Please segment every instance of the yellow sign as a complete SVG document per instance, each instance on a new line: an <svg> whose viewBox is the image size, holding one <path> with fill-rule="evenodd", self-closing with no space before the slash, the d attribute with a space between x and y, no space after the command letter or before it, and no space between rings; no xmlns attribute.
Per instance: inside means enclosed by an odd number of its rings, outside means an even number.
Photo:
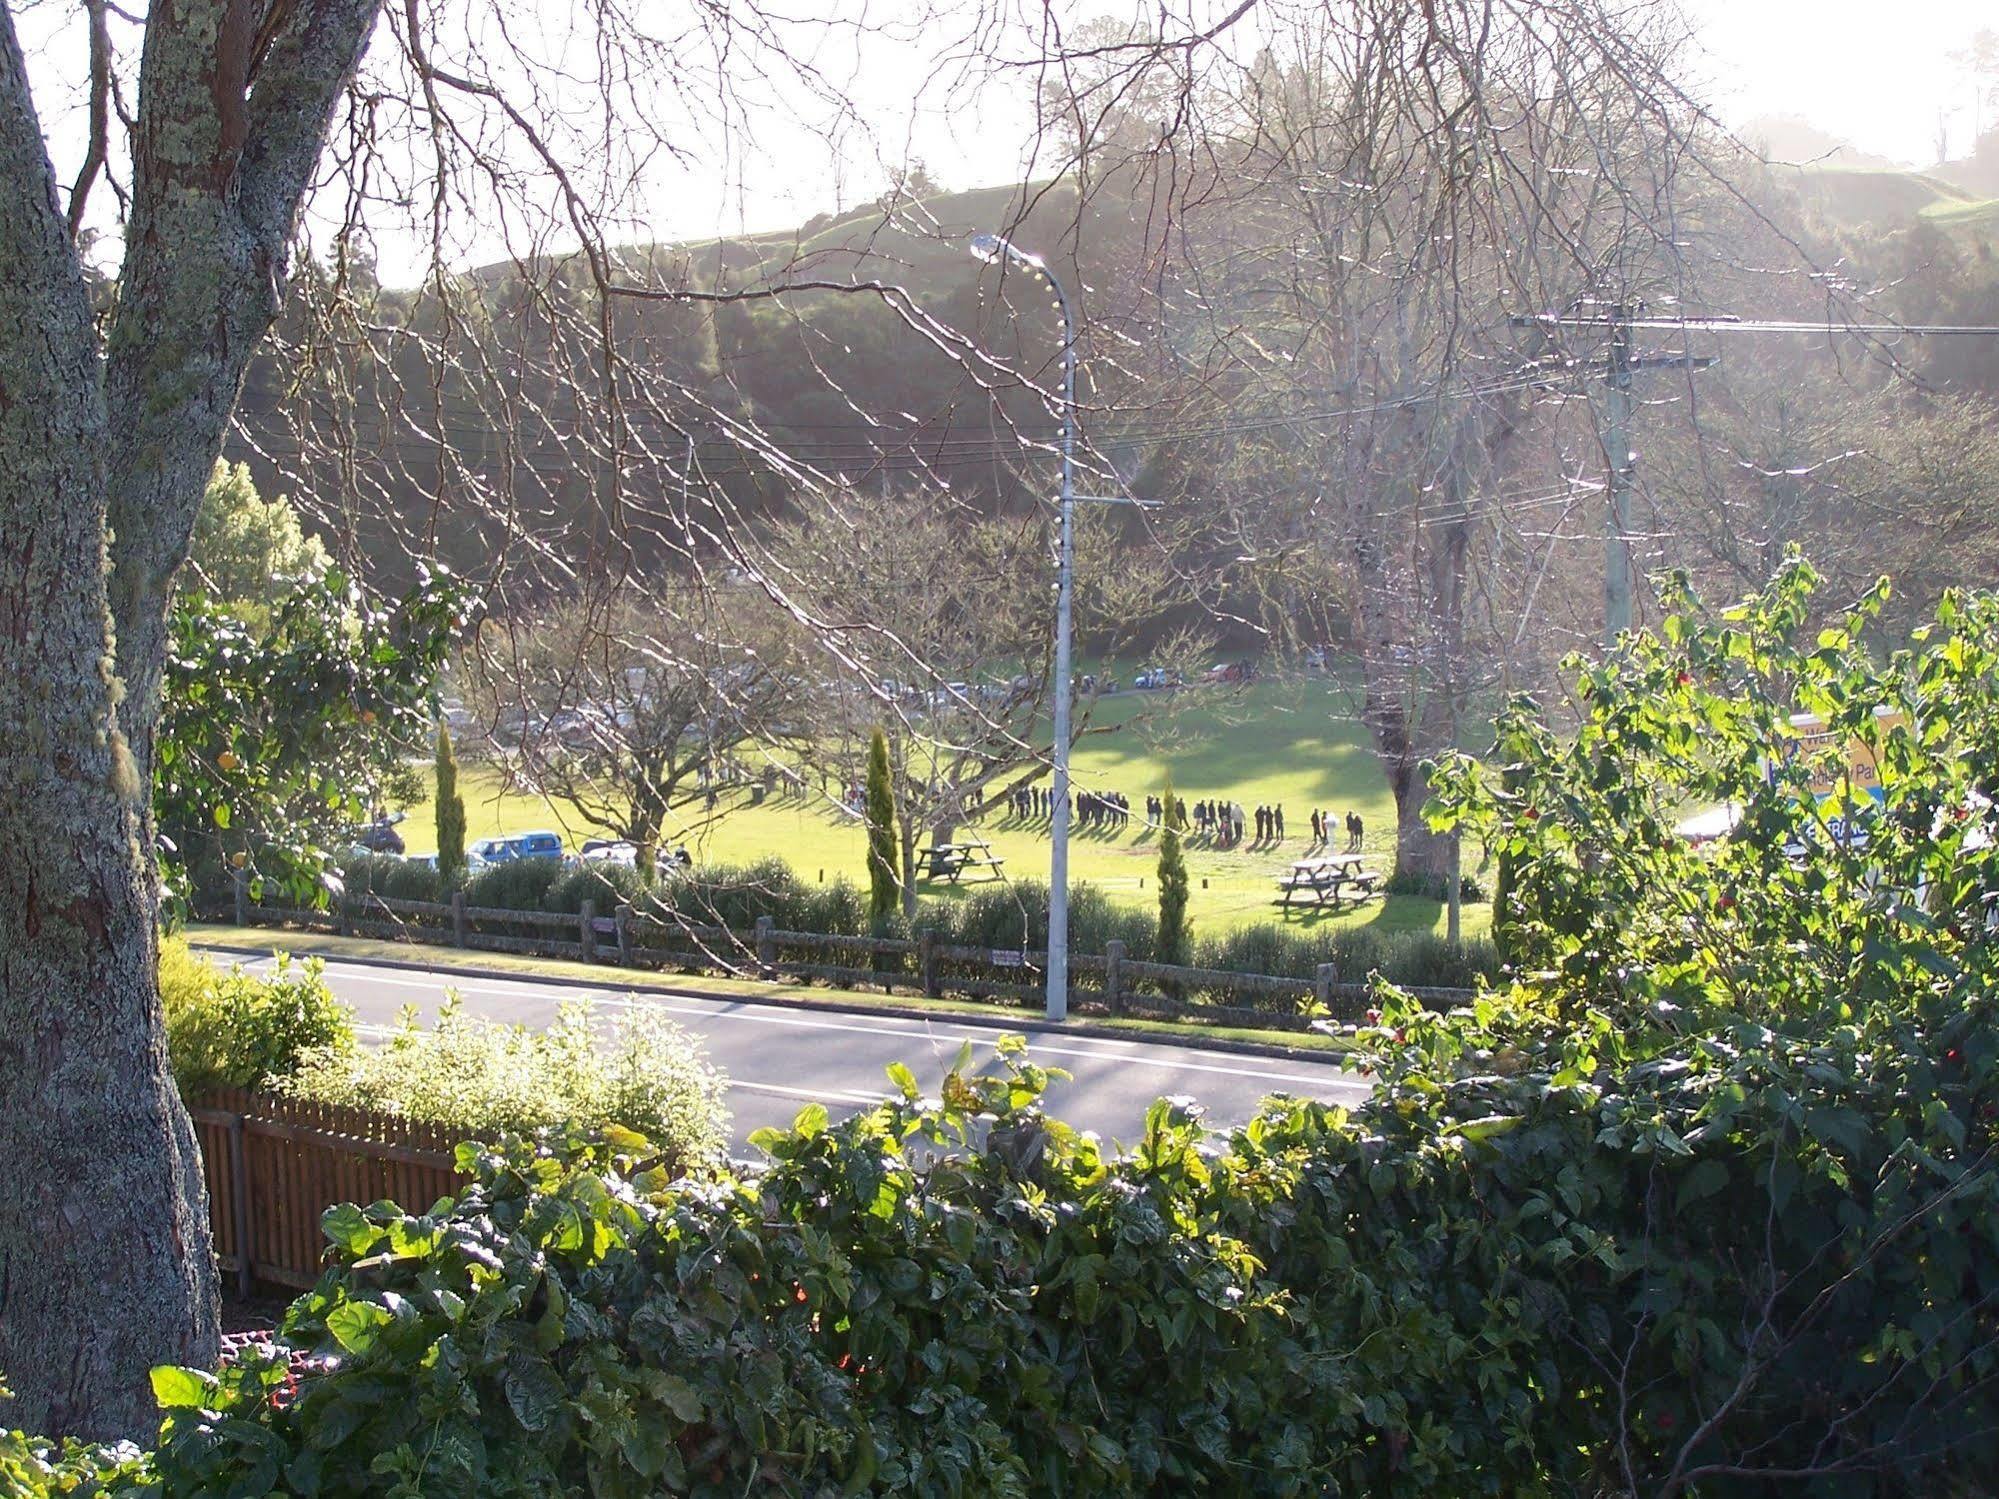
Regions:
<svg viewBox="0 0 1999 1499"><path fill-rule="evenodd" d="M1813 793L1822 797L1840 793L1848 789L1880 798L1880 771L1874 748L1858 738L1849 740L1842 747L1817 714L1793 715L1788 722L1796 743L1786 749L1786 760L1803 758ZM1882 737L1905 720L1897 709L1875 709L1876 727Z"/></svg>

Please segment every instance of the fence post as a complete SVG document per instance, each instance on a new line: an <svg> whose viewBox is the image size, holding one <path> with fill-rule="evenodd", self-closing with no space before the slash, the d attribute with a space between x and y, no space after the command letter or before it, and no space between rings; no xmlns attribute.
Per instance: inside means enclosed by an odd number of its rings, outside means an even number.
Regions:
<svg viewBox="0 0 1999 1499"><path fill-rule="evenodd" d="M1105 1003L1110 1014L1117 1015L1121 1010L1121 968L1126 952L1125 942L1118 939L1110 939L1105 945Z"/></svg>
<svg viewBox="0 0 1999 1499"><path fill-rule="evenodd" d="M939 993L935 971L935 938L933 930L926 927L917 932L919 962L922 991L926 997L937 998Z"/></svg>
<svg viewBox="0 0 1999 1499"><path fill-rule="evenodd" d="M585 963L596 963L595 903L593 899L585 899L580 903L579 922L581 960Z"/></svg>
<svg viewBox="0 0 1999 1499"><path fill-rule="evenodd" d="M617 906L614 915L616 938L620 964L628 967L632 965L632 957L629 925L632 912L630 903L621 901Z"/></svg>
<svg viewBox="0 0 1999 1499"><path fill-rule="evenodd" d="M1318 964L1315 971L1314 986L1314 999L1319 1008L1324 1011L1330 1011L1332 987L1336 979L1336 969L1334 964L1328 962Z"/></svg>
<svg viewBox="0 0 1999 1499"><path fill-rule="evenodd" d="M232 871L235 923L239 926L247 926L249 922L248 879L245 869L237 868Z"/></svg>
<svg viewBox="0 0 1999 1499"><path fill-rule="evenodd" d="M451 911L452 946L463 949L467 944L466 902L464 890L453 890L450 901Z"/></svg>
<svg viewBox="0 0 1999 1499"><path fill-rule="evenodd" d="M249 1211L249 1180L247 1156L247 1137L245 1116L235 1111L230 1117L229 1130L231 1161L232 1203L238 1264L237 1271L238 1298L248 1302L252 1294L254 1274L252 1253L254 1230Z"/></svg>
<svg viewBox="0 0 1999 1499"><path fill-rule="evenodd" d="M351 919L348 893L343 890L337 900L337 934L344 937L351 934Z"/></svg>
<svg viewBox="0 0 1999 1499"><path fill-rule="evenodd" d="M766 914L756 917L755 938L760 977L767 979L776 979L775 956L774 923L771 917Z"/></svg>

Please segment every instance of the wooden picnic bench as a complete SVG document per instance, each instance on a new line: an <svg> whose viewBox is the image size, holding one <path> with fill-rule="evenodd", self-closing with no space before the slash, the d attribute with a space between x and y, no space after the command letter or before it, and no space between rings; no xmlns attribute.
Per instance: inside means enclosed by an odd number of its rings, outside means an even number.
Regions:
<svg viewBox="0 0 1999 1499"><path fill-rule="evenodd" d="M919 879L942 879L955 884L971 869L980 868L990 871L990 879L1002 879L1004 860L991 854L990 845L981 840L971 840L966 842L937 844L917 851L919 862L917 874Z"/></svg>
<svg viewBox="0 0 1999 1499"><path fill-rule="evenodd" d="M1355 904L1378 893L1381 876L1361 865L1360 856L1353 854L1338 854L1294 862L1289 872L1278 880L1279 903L1288 914L1295 900L1302 895L1311 896L1313 909L1339 910L1351 899Z"/></svg>

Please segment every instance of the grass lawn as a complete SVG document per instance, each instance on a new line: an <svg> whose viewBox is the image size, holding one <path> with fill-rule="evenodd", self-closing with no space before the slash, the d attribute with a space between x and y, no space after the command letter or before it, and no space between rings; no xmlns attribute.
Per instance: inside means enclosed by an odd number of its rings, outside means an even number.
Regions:
<svg viewBox="0 0 1999 1499"><path fill-rule="evenodd" d="M1189 806L1203 797L1230 797L1251 813L1259 803L1284 807L1288 839L1277 847L1223 851L1188 843L1192 920L1209 931L1284 919L1275 904L1277 877L1306 850L1311 808L1317 804L1337 820L1352 808L1366 821L1368 863L1385 874L1393 865L1393 803L1386 781L1353 716L1353 696L1333 680L1266 680L1246 688L1196 689L1167 716L1153 694L1124 693L1099 704L1097 722L1108 730L1087 735L1071 758L1077 786L1125 794L1137 809L1170 779ZM686 838L701 862L744 864L776 855L806 878L865 880L865 838L859 820L816 796L755 807L741 796L716 820ZM1156 900L1156 837L1135 818L1124 831L1073 830L1070 879L1096 885L1118 902L1151 908ZM537 828L555 828L572 845L597 834L568 807L507 787L496 769L467 763L461 773L469 841ZM1000 809L990 809L977 827L1013 877L1046 879L1050 846L1045 822L1018 823ZM1336 916L1292 915L1291 924L1372 923L1389 930L1443 930L1446 916L1438 901L1396 896ZM434 815L427 801L411 805L403 831L411 854L435 851ZM1489 906L1467 906L1463 916L1467 936L1489 926ZM944 897L976 887L925 882L921 894Z"/></svg>

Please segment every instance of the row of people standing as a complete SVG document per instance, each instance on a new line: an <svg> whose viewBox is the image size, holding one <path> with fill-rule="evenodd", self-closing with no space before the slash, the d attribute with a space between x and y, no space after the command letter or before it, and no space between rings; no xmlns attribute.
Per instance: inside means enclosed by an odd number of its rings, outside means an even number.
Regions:
<svg viewBox="0 0 1999 1499"><path fill-rule="evenodd" d="M1343 816L1343 829L1345 836L1345 851L1355 854L1363 850L1365 832L1363 820L1358 812L1348 811ZM1312 816L1312 847L1330 847L1335 837L1330 812L1314 809Z"/></svg>

